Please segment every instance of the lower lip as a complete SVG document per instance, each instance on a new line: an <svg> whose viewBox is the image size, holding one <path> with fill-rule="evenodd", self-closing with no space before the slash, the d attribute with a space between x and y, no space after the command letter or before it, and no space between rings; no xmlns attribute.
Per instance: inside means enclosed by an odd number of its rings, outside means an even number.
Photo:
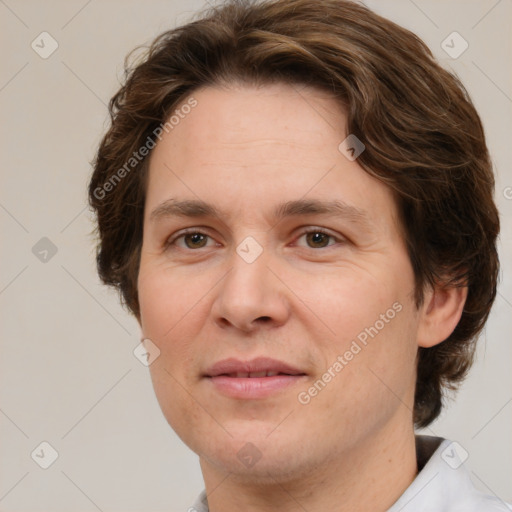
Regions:
<svg viewBox="0 0 512 512"><path fill-rule="evenodd" d="M223 394L232 398L245 399L251 399L264 398L297 382L307 376L303 375L277 375L269 377L256 377L240 378L224 376L208 377L207 379L212 383L216 390Z"/></svg>

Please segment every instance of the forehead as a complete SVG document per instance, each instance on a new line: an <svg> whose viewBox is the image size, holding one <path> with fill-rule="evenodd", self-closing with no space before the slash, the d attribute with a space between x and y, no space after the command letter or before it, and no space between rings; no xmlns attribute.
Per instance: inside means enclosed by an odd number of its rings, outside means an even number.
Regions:
<svg viewBox="0 0 512 512"><path fill-rule="evenodd" d="M164 137L172 148L183 149L191 158L204 156L206 152L222 150L224 154L234 154L243 151L265 152L269 151L282 156L288 150L287 156L291 159L290 149L300 155L305 150L326 147L326 130L336 130L341 134L345 129L345 115L340 103L330 95L315 88L297 85L279 83L270 85L256 86L238 84L203 87L196 90L175 109L179 113L190 98L194 98L196 105L187 115L174 116L174 120L178 122Z"/></svg>
<svg viewBox="0 0 512 512"><path fill-rule="evenodd" d="M152 211L160 204L172 198L177 199L200 200L215 205L219 211L240 213L244 209L275 211L279 204L306 198L341 202L367 212L374 222L392 221L396 216L394 200L389 189L364 171L357 162L348 160L339 150L340 143L347 137L345 113L339 102L324 91L297 85L276 84L260 87L236 85L228 87L207 87L194 91L181 105L193 98L196 103L169 132L165 133L151 155L147 199L148 208ZM384 220L383 213L389 216Z"/></svg>

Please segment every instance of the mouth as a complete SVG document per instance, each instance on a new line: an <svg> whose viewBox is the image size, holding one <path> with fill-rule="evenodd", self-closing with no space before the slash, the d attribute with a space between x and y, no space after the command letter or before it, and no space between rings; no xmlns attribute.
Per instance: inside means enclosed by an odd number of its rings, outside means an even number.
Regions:
<svg viewBox="0 0 512 512"><path fill-rule="evenodd" d="M257 358L246 362L233 359L226 359L215 364L203 375L213 386L216 391L231 398L240 399L262 399L276 393L306 377L306 373L284 362L267 358Z"/></svg>
<svg viewBox="0 0 512 512"><path fill-rule="evenodd" d="M279 375L289 375L293 376L300 375L305 375L305 372L283 361L265 357L260 357L247 361L242 361L235 358L230 358L219 361L206 370L204 377L212 377L225 376L233 378L258 378L273 377Z"/></svg>
<svg viewBox="0 0 512 512"><path fill-rule="evenodd" d="M297 375L306 375L304 374L295 374L266 370L268 371L264 371L254 372L238 372L226 373L213 376L209 377L227 377L240 379L241 378L257 378L274 377L280 375L294 376Z"/></svg>

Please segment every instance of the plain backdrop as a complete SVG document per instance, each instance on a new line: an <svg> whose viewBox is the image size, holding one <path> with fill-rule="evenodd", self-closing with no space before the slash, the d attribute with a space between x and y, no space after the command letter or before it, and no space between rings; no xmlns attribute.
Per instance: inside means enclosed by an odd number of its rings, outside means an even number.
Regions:
<svg viewBox="0 0 512 512"><path fill-rule="evenodd" d="M138 324L120 307L116 293L100 285L95 270L92 217L86 206L86 187L91 170L90 162L107 124L106 105L119 86L125 55L137 45L149 43L159 33L189 20L191 15L206 3L199 0L76 0L70 1L0 0L1 67L0 72L1 148L0 224L2 239L0 274L1 355L0 360L0 511L18 512L153 511L186 511L204 486L197 458L178 438L164 419L154 395L148 369L132 354L139 342ZM511 383L512 251L512 218L511 121L512 103L511 0L374 0L365 2L376 11L419 34L443 65L458 73L482 116L497 175L496 198L502 217L500 248L502 271L498 297L478 349L477 362L457 397L426 433L456 440L469 455L466 463L478 488L512 502L512 387ZM462 55L455 59L444 51L441 43L455 31L470 45ZM59 456L47 470L39 466L37 454L52 455L44 441L50 444ZM47 59L39 54L52 50L53 39L59 46Z"/></svg>

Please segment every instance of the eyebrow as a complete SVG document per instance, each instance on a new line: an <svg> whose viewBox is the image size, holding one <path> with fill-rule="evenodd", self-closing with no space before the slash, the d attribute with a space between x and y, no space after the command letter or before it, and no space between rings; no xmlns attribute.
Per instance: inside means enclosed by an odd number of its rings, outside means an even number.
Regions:
<svg viewBox="0 0 512 512"><path fill-rule="evenodd" d="M363 210L339 200L326 201L311 199L301 199L297 200L289 201L277 205L273 212L273 217L277 222L287 217L310 215L324 215L341 217L365 229L371 230L372 223L367 213ZM222 211L213 205L201 200L179 200L171 198L158 205L151 213L149 218L151 222L155 222L161 219L171 217L183 217L196 218L211 217L220 220L225 216Z"/></svg>

